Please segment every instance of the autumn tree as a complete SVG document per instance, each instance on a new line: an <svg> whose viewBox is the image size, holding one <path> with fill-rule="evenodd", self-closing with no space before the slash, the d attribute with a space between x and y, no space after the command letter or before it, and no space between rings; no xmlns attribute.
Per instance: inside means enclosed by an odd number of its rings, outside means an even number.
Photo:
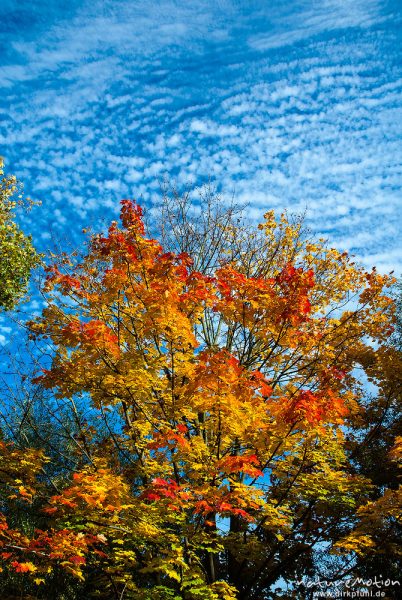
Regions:
<svg viewBox="0 0 402 600"><path fill-rule="evenodd" d="M1 448L7 469L2 485L4 507L11 501L33 507L43 515L43 527L24 532L13 526L10 510L4 510L0 530L4 574L19 575L43 592L55 573L77 579L77 597L156 599L256 600L281 597L308 597L299 580L322 574L332 580L344 578L356 564L357 557L385 551L381 544L388 522L397 520L398 495L384 490L374 499L372 473L358 466L356 441L366 426L366 395L359 368L377 381L387 395L386 373L392 368L387 343L392 327L393 303L383 290L393 279L361 269L345 254L304 236L302 222L268 212L255 232L239 219L237 207L222 213L201 213L197 221L189 218L187 199L176 213L165 203L164 222L171 221L160 236L166 247L146 234L140 207L128 200L122 201L121 226L114 221L106 234L93 236L81 260L66 259L48 267L45 291L48 303L41 317L31 323L32 336L48 346L52 358L35 380L77 415L73 469L65 469L55 491L43 475L51 458L38 448L26 453L26 470L15 472L16 449L6 442ZM81 404L91 407L91 419L83 419L77 407ZM399 439L393 439L390 460L398 456Z"/></svg>
<svg viewBox="0 0 402 600"><path fill-rule="evenodd" d="M370 383L371 391L367 391L361 418L349 431L348 440L349 450L358 471L370 480L372 485L369 502L359 509L362 517L357 528L361 535L365 530L375 541L374 551L361 554L356 561L354 573L362 573L368 578L382 575L383 579L398 580L402 571L402 534L400 485L401 481L402 450L402 331L401 289L400 284L395 288L396 316L394 324L394 331L387 344L378 352L368 349L360 357L360 364L364 369ZM389 598L400 598L400 589L388 590Z"/></svg>

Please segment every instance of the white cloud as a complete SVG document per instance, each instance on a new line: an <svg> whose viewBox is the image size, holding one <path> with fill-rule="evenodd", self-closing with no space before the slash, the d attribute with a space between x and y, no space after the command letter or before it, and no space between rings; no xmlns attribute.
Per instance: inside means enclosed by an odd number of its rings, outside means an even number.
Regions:
<svg viewBox="0 0 402 600"><path fill-rule="evenodd" d="M213 176L225 191L251 202L250 215L258 219L268 207L302 212L306 206L311 227L359 255L361 260L377 256L381 264L401 264L398 222L402 178L400 141L402 134L400 47L394 44L392 29L395 17L387 13L381 0L279 1L274 12L261 0L253 9L235 1L179 3L169 0L133 3L119 0L100 10L105 4L84 2L70 20L56 22L42 36L31 35L13 42L15 63L6 64L2 71L7 117L0 140L4 145L4 153L26 184L27 192L44 200L41 215L33 225L44 239L50 224L61 233L85 225L90 213L92 220L114 217L120 197L135 196L147 200L159 191L159 180L167 176L184 186L190 181L199 184ZM380 39L373 25L381 26L386 33Z"/></svg>

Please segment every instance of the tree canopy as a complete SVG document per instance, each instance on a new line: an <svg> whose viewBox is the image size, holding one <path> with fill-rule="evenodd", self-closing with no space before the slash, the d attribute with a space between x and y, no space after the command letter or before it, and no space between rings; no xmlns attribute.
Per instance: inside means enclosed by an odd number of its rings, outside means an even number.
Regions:
<svg viewBox="0 0 402 600"><path fill-rule="evenodd" d="M0 549L8 590L23 589L34 597L87 598L246 600L310 596L301 579L319 576L331 581L347 577L363 557L367 565L375 556L398 555L401 499L394 477L379 483L368 448L378 437L378 424L400 409L401 352L388 344L394 321L394 304L386 290L393 278L360 268L347 255L305 235L301 221L267 212L263 223L255 231L238 220L233 209L212 223L205 219L189 229L186 214L176 212L164 240L167 248L147 234L139 205L124 199L121 210L121 223L113 222L106 233L92 236L82 257L67 257L48 267L44 291L48 303L41 316L30 322L31 336L46 347L51 357L33 383L54 396L48 405L49 416L59 401L69 408L73 425L60 437L70 437L71 445L24 447L2 441ZM381 447L391 469L401 458L402 440L395 427ZM367 377L376 388L375 400L370 401L363 383ZM207 226L202 244L191 245L192 236Z"/></svg>
<svg viewBox="0 0 402 600"><path fill-rule="evenodd" d="M15 208L23 203L22 199L21 188L15 176L4 176L3 161L0 156L0 309L11 310L26 292L32 268L38 264L39 258L32 244L31 237L24 234L15 221Z"/></svg>

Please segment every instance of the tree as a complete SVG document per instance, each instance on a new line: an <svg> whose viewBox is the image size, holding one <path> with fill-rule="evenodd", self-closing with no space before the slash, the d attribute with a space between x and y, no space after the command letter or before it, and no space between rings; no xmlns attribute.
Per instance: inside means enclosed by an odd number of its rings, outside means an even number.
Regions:
<svg viewBox="0 0 402 600"><path fill-rule="evenodd" d="M375 392L365 398L365 410L361 417L361 421L349 432L350 451L359 473L370 479L372 486L369 502L360 509L362 518L358 526L359 534L368 533L375 542L375 552L359 555L354 573L363 573L367 579L382 576L383 580L398 580L402 571L402 545L401 500L400 491L402 456L402 328L401 293L400 284L396 288L396 310L395 329L387 345L379 353L368 349L360 359L371 384L375 386ZM400 589L388 590L389 598L399 598Z"/></svg>
<svg viewBox="0 0 402 600"><path fill-rule="evenodd" d="M17 205L23 203L20 186L14 176L3 177L3 161L0 156L0 277L0 309L11 310L26 292L31 271L39 262L39 257L32 244L31 237L24 234L16 223L14 211Z"/></svg>
<svg viewBox="0 0 402 600"><path fill-rule="evenodd" d="M384 530L384 510L396 506L397 498L386 493L369 506L372 481L357 468L349 432L363 428L364 393L355 368L362 364L369 372L368 355L383 363L393 316L393 303L382 291L393 279L360 269L345 254L303 237L302 223L269 213L255 234L236 222L236 212L218 220L222 231L195 253L195 262L180 245L186 237L178 235L180 253L165 252L160 243L146 236L140 207L127 200L122 202L121 226L113 222L106 235L93 236L79 264L70 258L49 267L45 289L48 302L42 316L30 324L34 336L48 342L52 360L35 381L74 409L78 401L89 403L94 413L92 423L78 417L74 474L67 470L56 494L40 474L49 458L37 449L26 456L30 468L15 480L15 448L4 443L3 523L0 533L5 573L25 573L45 589L54 573L77 578L80 597L159 599L253 600L307 595L297 580L322 573L333 579L347 576L357 557L376 551L377 532ZM9 501L33 505L42 510L43 524L39 531L23 532L10 521ZM171 225L170 234L188 222L185 212ZM332 561L318 562L323 548ZM378 522L372 529L367 524L371 513Z"/></svg>

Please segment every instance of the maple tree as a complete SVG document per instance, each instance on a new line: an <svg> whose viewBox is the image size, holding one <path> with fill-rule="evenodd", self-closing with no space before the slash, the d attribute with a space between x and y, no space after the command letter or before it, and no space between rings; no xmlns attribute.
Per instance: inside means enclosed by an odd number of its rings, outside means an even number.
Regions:
<svg viewBox="0 0 402 600"><path fill-rule="evenodd" d="M69 405L77 421L70 454L73 466L58 462L42 449L20 449L5 440L0 447L5 467L1 477L2 511L0 546L4 573L45 590L52 578L72 577L88 597L155 599L255 600L305 594L294 588L296 579L322 571L329 577L342 577L358 557L381 552L384 527L394 527L399 518L400 497L390 488L373 500L370 473L356 467L356 449L368 410L358 368L363 369L382 389L384 399L400 355L387 347L393 319L394 304L384 291L393 278L360 268L345 254L303 237L301 223L269 212L255 233L227 218L201 248L192 248L193 258L180 245L192 237L179 237L178 252L168 251L146 234L140 207L127 199L122 202L121 225L113 222L106 234L91 237L86 254L78 261L68 257L48 267L45 288L48 303L41 316L29 324L34 337L48 344L52 358L34 382L54 394L55 401ZM28 509L40 516L28 532L12 515ZM401 441L392 437L390 460L397 460ZM79 402L91 406L91 420L81 417ZM317 564L323 548L334 561L330 564Z"/></svg>

